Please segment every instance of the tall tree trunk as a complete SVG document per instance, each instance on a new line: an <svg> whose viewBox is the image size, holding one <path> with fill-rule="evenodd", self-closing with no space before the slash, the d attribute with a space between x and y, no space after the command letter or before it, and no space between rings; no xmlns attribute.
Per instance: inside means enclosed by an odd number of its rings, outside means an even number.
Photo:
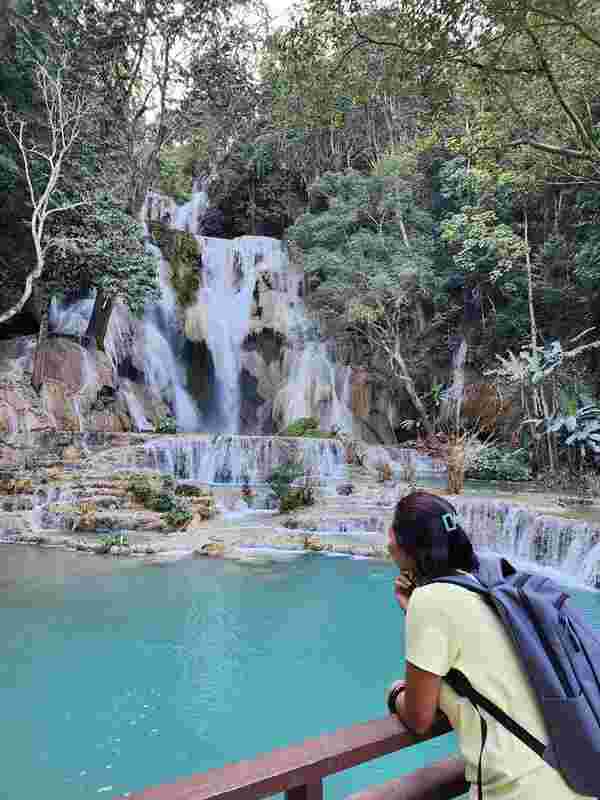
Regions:
<svg viewBox="0 0 600 800"><path fill-rule="evenodd" d="M415 388L413 380L409 373L405 362L401 352L399 341L397 339L394 352L394 361L399 369L401 379L414 407L421 419L424 429L428 435L434 435L434 430L427 414L427 412Z"/></svg>
<svg viewBox="0 0 600 800"><path fill-rule="evenodd" d="M528 231L528 216L526 208L524 214L524 236L526 247L526 256L525 254L528 291L528 301L530 324L530 335L532 351L533 356L537 343L537 330L534 307L533 296L533 280L529 246Z"/></svg>
<svg viewBox="0 0 600 800"><path fill-rule="evenodd" d="M11 61L16 52L16 40L15 29L12 23L12 15L16 9L17 4L16 0L0 0L0 51L5 62Z"/></svg>
<svg viewBox="0 0 600 800"><path fill-rule="evenodd" d="M113 301L106 296L102 289L98 289L92 313L84 337L87 346L94 340L96 346L100 351L104 351L105 339L113 306Z"/></svg>
<svg viewBox="0 0 600 800"><path fill-rule="evenodd" d="M464 436L454 433L449 437L449 443L447 463L447 489L449 494L462 494L464 490L465 460L465 443Z"/></svg>

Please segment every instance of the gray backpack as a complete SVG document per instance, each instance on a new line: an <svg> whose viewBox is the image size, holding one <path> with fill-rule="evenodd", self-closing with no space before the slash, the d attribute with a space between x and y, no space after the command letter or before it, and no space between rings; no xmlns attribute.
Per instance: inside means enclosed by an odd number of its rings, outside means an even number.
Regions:
<svg viewBox="0 0 600 800"><path fill-rule="evenodd" d="M483 709L561 773L565 781L575 792L596 797L600 795L600 640L568 602L569 595L546 576L517 571L506 559L480 557L480 567L476 575L455 575L433 579L429 583L451 583L480 594L497 613L509 633L538 700L550 740L547 747L475 689L464 674L453 669L443 678L458 694L470 699L481 717L482 741L478 772L479 799L483 798L481 765L487 730L486 722L478 709Z"/></svg>

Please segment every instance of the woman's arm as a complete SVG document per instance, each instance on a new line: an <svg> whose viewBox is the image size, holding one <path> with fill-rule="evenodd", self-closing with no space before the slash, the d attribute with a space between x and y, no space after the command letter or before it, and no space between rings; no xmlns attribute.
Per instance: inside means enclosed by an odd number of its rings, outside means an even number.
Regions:
<svg viewBox="0 0 600 800"><path fill-rule="evenodd" d="M419 668L406 661L406 671L405 690L399 694L396 700L396 712L401 720L413 731L420 735L429 730L436 716L438 710L441 679L439 675ZM406 612L408 608L409 601L414 587L408 584L402 575L395 579L394 591L396 599L401 608Z"/></svg>
<svg viewBox="0 0 600 800"><path fill-rule="evenodd" d="M399 694L396 700L396 711L398 716L411 730L420 735L426 733L433 723L438 712L441 677L433 673L421 669L407 662L405 690Z"/></svg>

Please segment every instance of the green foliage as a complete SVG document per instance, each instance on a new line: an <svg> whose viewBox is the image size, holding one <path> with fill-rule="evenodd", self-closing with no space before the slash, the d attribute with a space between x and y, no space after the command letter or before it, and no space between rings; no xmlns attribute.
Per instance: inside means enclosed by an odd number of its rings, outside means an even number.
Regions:
<svg viewBox="0 0 600 800"><path fill-rule="evenodd" d="M149 507L150 504L154 495L154 488L152 482L148 476L143 474L137 474L129 478L128 485L128 489L138 501Z"/></svg>
<svg viewBox="0 0 600 800"><path fill-rule="evenodd" d="M459 213L463 208L477 205L481 194L482 182L478 174L468 167L465 157L458 157L441 163L437 176L437 180L439 184L439 194L441 201L439 210L444 215L449 215L453 213Z"/></svg>
<svg viewBox="0 0 600 800"><path fill-rule="evenodd" d="M162 489L158 493L154 494L151 501L151 509L158 512L163 513L175 511L177 507L177 500L174 494L170 491Z"/></svg>
<svg viewBox="0 0 600 800"><path fill-rule="evenodd" d="M291 423L277 435L285 437L329 438L335 438L335 432L326 432L319 429L319 421L315 418L299 418Z"/></svg>
<svg viewBox="0 0 600 800"><path fill-rule="evenodd" d="M596 291L600 283L600 191L578 192L576 208L581 218L577 231L577 249L575 257L575 275L578 283L582 289Z"/></svg>
<svg viewBox="0 0 600 800"><path fill-rule="evenodd" d="M289 437L295 437L304 436L307 432L318 429L319 425L318 419L314 418L300 418L295 420L279 433L280 436Z"/></svg>
<svg viewBox="0 0 600 800"><path fill-rule="evenodd" d="M164 415L159 417L156 422L155 427L155 433L164 434L168 434L172 435L177 433L177 427L175 418L171 416Z"/></svg>
<svg viewBox="0 0 600 800"><path fill-rule="evenodd" d="M176 232L173 252L169 258L171 283L176 293L179 303L184 307L194 303L200 286L199 259L199 248L196 240L190 233Z"/></svg>
<svg viewBox="0 0 600 800"><path fill-rule="evenodd" d="M462 273L476 273L494 282L507 272L512 271L523 262L527 249L522 239L514 233L508 225L498 223L496 212L465 205L458 214L454 214L442 222L442 240L452 246L455 267Z"/></svg>
<svg viewBox="0 0 600 800"><path fill-rule="evenodd" d="M523 449L512 450L489 446L481 448L465 472L465 477L486 480L526 481L531 478L527 455Z"/></svg>
<svg viewBox="0 0 600 800"><path fill-rule="evenodd" d="M299 478L303 473L303 469L302 465L290 462L276 467L267 478L266 482L280 501L290 490L291 484Z"/></svg>
<svg viewBox="0 0 600 800"><path fill-rule="evenodd" d="M141 316L146 303L160 298L158 279L158 262L155 256L146 253L143 227L107 194L102 194L97 197L90 214L85 215L78 209L62 216L54 224L52 235L53 246L46 259L45 281L51 293L59 293L67 290L93 287L102 291L107 299L123 298L134 315Z"/></svg>
<svg viewBox="0 0 600 800"><path fill-rule="evenodd" d="M271 174L275 165L275 157L273 143L266 141L260 141L253 144L246 144L242 149L241 154L248 167L254 171L259 181Z"/></svg>
<svg viewBox="0 0 600 800"><path fill-rule="evenodd" d="M181 497L176 497L173 507L168 510L164 518L168 526L174 528L180 528L184 527L190 523L193 517L193 514L190 502Z"/></svg>
<svg viewBox="0 0 600 800"><path fill-rule="evenodd" d="M303 468L301 464L290 462L281 465L273 470L266 481L277 498L279 503L279 509L281 513L286 513L302 506L311 505L314 501L314 496L312 488L308 486L295 487L291 484L303 475Z"/></svg>
<svg viewBox="0 0 600 800"><path fill-rule="evenodd" d="M171 476L162 476L159 482L157 478L142 474L135 474L128 480L128 489L147 509L164 514L164 519L167 525L172 528L182 528L191 521L193 515L190 500L178 493L178 488L175 479Z"/></svg>
<svg viewBox="0 0 600 800"><path fill-rule="evenodd" d="M120 533L122 534L114 534L101 537L100 541L102 546L101 553L108 553L113 546L122 547L129 547L129 542L127 534Z"/></svg>
<svg viewBox="0 0 600 800"><path fill-rule="evenodd" d="M181 204L187 202L191 199L191 193L190 189L191 179L191 175L185 173L185 159L187 155L182 153L180 148L172 148L165 152L161 155L159 167L160 177L160 190L164 193L174 198L176 203Z"/></svg>
<svg viewBox="0 0 600 800"><path fill-rule="evenodd" d="M17 159L18 157L14 148L0 143L0 194L13 192L16 188L19 175L21 171Z"/></svg>
<svg viewBox="0 0 600 800"><path fill-rule="evenodd" d="M314 504L314 499L312 491L303 487L291 489L281 498L279 509L280 513L289 513L299 508Z"/></svg>
<svg viewBox="0 0 600 800"><path fill-rule="evenodd" d="M288 231L288 238L302 250L305 271L318 277L320 290L348 290L360 285L365 290L398 290L408 278L421 286L426 283L432 268L432 252L431 219L428 214L417 206L409 189L398 186L395 180L348 171L344 173L327 173L312 188L313 195L326 202L326 210L313 211L300 216ZM403 237L403 226L412 240L408 248Z"/></svg>

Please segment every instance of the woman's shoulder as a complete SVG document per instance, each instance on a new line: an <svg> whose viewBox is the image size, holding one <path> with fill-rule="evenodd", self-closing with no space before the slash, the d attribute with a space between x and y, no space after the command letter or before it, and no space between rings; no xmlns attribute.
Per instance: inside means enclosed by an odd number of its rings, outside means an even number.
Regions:
<svg viewBox="0 0 600 800"><path fill-rule="evenodd" d="M469 604L474 600L477 602L481 598L476 594L466 590L462 587L451 583L435 582L433 583L427 583L417 587L411 596L411 603L414 598L418 605L423 607L430 606L438 606L444 609L450 605L457 605ZM461 574L470 574L461 571Z"/></svg>

